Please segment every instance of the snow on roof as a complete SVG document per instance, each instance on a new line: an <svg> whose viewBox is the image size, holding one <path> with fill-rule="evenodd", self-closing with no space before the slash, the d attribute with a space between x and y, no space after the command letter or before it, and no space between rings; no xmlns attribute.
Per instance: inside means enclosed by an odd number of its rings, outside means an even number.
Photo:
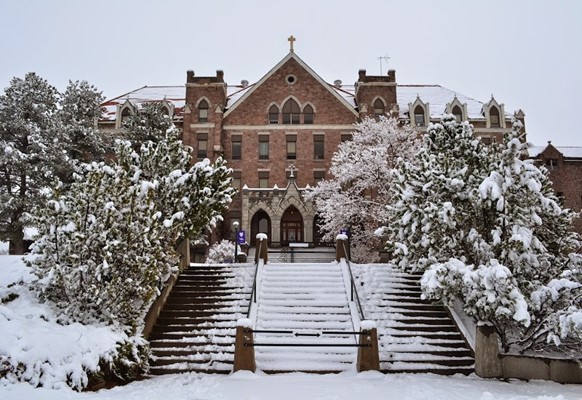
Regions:
<svg viewBox="0 0 582 400"><path fill-rule="evenodd" d="M403 117L409 112L409 104L413 104L418 96L423 103L429 103L429 109L431 118L438 118L446 112L446 105L452 102L456 96L461 104L467 104L468 119L485 118L482 114L482 110L484 103L474 99L438 85L397 85L397 100L400 110L400 116Z"/></svg>
<svg viewBox="0 0 582 400"><path fill-rule="evenodd" d="M577 158L582 159L582 147L568 146L557 146L551 145L562 154L564 158ZM531 146L528 150L530 157L534 158L539 156L548 146L548 145L544 146Z"/></svg>
<svg viewBox="0 0 582 400"><path fill-rule="evenodd" d="M185 104L185 85L179 86L145 86L104 102L101 106L106 109L102 115L101 119L107 121L115 121L118 104L121 105L128 101L139 108L144 103L155 101L161 101L165 100L174 106L174 118L182 119L183 111Z"/></svg>

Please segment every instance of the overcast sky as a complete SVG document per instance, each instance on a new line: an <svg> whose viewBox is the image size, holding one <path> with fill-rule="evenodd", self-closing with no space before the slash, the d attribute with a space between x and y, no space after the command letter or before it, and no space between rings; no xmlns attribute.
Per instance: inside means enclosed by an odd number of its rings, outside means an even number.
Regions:
<svg viewBox="0 0 582 400"><path fill-rule="evenodd" d="M385 74L388 67L396 70L397 82L403 84L438 84L481 101L488 101L492 94L510 112L520 108L526 113L526 126L531 143L542 145L550 140L557 145L582 146L579 98L582 93L582 1L500 0L475 1L463 0L418 1L344 0L225 0L219 1L168 0L0 0L0 88L6 88L13 77L24 77L26 72L34 71L62 91L70 80L86 80L99 88L108 99L145 85L181 85L185 83L187 70L192 69L198 75L214 75L217 69L224 69L226 82L235 84L243 80L256 81L286 55L289 49L288 35L295 35L295 52L329 83L337 79L350 84L356 81L358 69L366 69L369 74L380 74L378 57L388 55L391 59L382 68Z"/></svg>

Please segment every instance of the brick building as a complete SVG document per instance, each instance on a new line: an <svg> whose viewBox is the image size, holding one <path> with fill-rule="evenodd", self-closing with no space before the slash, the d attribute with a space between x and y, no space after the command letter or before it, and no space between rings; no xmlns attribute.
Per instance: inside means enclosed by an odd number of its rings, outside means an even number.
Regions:
<svg viewBox="0 0 582 400"><path fill-rule="evenodd" d="M468 120L475 128L476 133L486 141L501 140L502 136L511 126L512 115L505 112L504 107L493 98L486 102L481 102L437 85L402 85L397 83L395 70L391 70L384 76L369 76L364 69L358 72L355 84L346 85L338 80L328 83L294 52L292 40L288 54L255 83L243 81L238 85L228 85L221 70L214 76L196 76L193 71L187 71L185 86L144 87L118 97L103 104L108 109L100 126L116 131L124 118L146 101L162 101L178 127L183 128L183 142L194 149L194 156L199 159L223 156L233 170L234 184L240 191L233 202L218 235L232 238L231 222L238 221L249 242L259 232L267 233L273 245L285 245L291 242L317 243L320 236L317 229L317 209L303 200L302 192L326 177L334 153L340 143L351 138L354 123L366 117L387 114L400 119L404 123L412 123L422 132L431 121L438 121L444 112L453 114L460 120ZM523 122L524 114L519 110L516 115Z"/></svg>
<svg viewBox="0 0 582 400"><path fill-rule="evenodd" d="M544 165L549 171L553 187L556 193L563 201L563 206L578 212L582 209L582 147L553 146L549 141L546 147L536 146L529 149L529 155L541 165ZM574 230L579 233L582 233L582 219L579 218L574 221Z"/></svg>

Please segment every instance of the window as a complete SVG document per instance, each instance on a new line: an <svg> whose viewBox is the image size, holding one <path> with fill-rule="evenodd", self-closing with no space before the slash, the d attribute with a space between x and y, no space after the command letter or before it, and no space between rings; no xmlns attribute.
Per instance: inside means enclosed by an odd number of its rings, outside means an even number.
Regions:
<svg viewBox="0 0 582 400"><path fill-rule="evenodd" d="M342 133L341 136L341 142L344 142L352 140L352 134L348 133Z"/></svg>
<svg viewBox="0 0 582 400"><path fill-rule="evenodd" d="M382 100L380 99L376 99L373 105L374 109L374 113L376 117L381 116L379 115L384 115L385 111L384 108L384 104Z"/></svg>
<svg viewBox="0 0 582 400"><path fill-rule="evenodd" d="M242 172L240 171L233 171L232 178L233 178L232 183L232 187L236 189L237 189L237 194L240 193L241 189L241 182Z"/></svg>
<svg viewBox="0 0 582 400"><path fill-rule="evenodd" d="M297 145L296 147L297 136L295 135L287 135L286 138L286 149L287 157L285 158L292 160L296 159L296 153Z"/></svg>
<svg viewBox="0 0 582 400"><path fill-rule="evenodd" d="M200 160L207 157L208 133L199 133L197 136L197 156Z"/></svg>
<svg viewBox="0 0 582 400"><path fill-rule="evenodd" d="M303 113L304 117L304 124L313 124L314 119L314 115L313 108L310 106L312 105L307 105L304 109Z"/></svg>
<svg viewBox="0 0 582 400"><path fill-rule="evenodd" d="M268 160L269 158L269 136L267 135L259 135L259 160Z"/></svg>
<svg viewBox="0 0 582 400"><path fill-rule="evenodd" d="M452 114L453 114L457 122L462 122L463 120L462 111L460 107L458 106L454 106L452 110Z"/></svg>
<svg viewBox="0 0 582 400"><path fill-rule="evenodd" d="M491 128L499 128L501 127L500 122L500 116L498 108L494 106L492 106L489 111L490 123Z"/></svg>
<svg viewBox="0 0 582 400"><path fill-rule="evenodd" d="M299 124L300 122L299 118L300 114L300 109L298 104L293 99L289 99L283 106L283 124Z"/></svg>
<svg viewBox="0 0 582 400"><path fill-rule="evenodd" d="M315 186L325 178L325 171L323 170L314 170L313 173L314 180Z"/></svg>
<svg viewBox="0 0 582 400"><path fill-rule="evenodd" d="M239 160L241 159L242 147L242 136L240 135L233 135L231 139L232 141L232 154L231 156L233 160Z"/></svg>
<svg viewBox="0 0 582 400"><path fill-rule="evenodd" d="M425 124L425 115L424 110L421 106L417 106L414 110L414 117L415 125L418 126L424 126Z"/></svg>
<svg viewBox="0 0 582 400"><path fill-rule="evenodd" d="M130 107L126 107L122 110L121 115L121 122L122 124L130 117L132 113L131 114L131 109Z"/></svg>
<svg viewBox="0 0 582 400"><path fill-rule="evenodd" d="M201 122L207 122L208 120L208 110L209 106L207 100L203 100L199 103L198 108L198 121Z"/></svg>
<svg viewBox="0 0 582 400"><path fill-rule="evenodd" d="M550 171L558 168L558 160L556 159L551 159L547 158L546 160L545 158L545 165L548 170L550 170Z"/></svg>
<svg viewBox="0 0 582 400"><path fill-rule="evenodd" d="M269 109L269 124L278 124L279 122L279 110L276 105L272 105Z"/></svg>
<svg viewBox="0 0 582 400"><path fill-rule="evenodd" d="M259 188L269 188L269 171L260 171L258 172L259 184Z"/></svg>
<svg viewBox="0 0 582 400"><path fill-rule="evenodd" d="M313 136L314 144L314 159L317 160L323 160L324 158L324 135L315 135Z"/></svg>

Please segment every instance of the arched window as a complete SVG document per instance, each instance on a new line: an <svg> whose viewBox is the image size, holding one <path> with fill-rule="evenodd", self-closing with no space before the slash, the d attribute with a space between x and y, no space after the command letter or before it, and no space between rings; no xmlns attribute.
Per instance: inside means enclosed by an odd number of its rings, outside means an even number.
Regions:
<svg viewBox="0 0 582 400"><path fill-rule="evenodd" d="M385 114L384 104L382 100L380 99L376 99L373 105L374 109L374 113L376 117L380 116Z"/></svg>
<svg viewBox="0 0 582 400"><path fill-rule="evenodd" d="M452 114L453 114L457 122L461 122L463 121L463 117L461 108L458 106L454 106L452 110Z"/></svg>
<svg viewBox="0 0 582 400"><path fill-rule="evenodd" d="M500 122L500 115L498 107L492 106L489 111L490 125L493 128L499 128L501 127Z"/></svg>
<svg viewBox="0 0 582 400"><path fill-rule="evenodd" d="M304 124L313 124L314 118L314 113L313 109L311 105L306 105L303 111L304 117Z"/></svg>
<svg viewBox="0 0 582 400"><path fill-rule="evenodd" d="M272 105L269 109L269 123L272 124L278 124L279 122L279 110L276 105Z"/></svg>
<svg viewBox="0 0 582 400"><path fill-rule="evenodd" d="M131 109L130 107L126 107L122 110L121 115L121 123L125 122L132 114Z"/></svg>
<svg viewBox="0 0 582 400"><path fill-rule="evenodd" d="M298 104L293 99L289 99L283 106L283 124L300 124L300 108Z"/></svg>
<svg viewBox="0 0 582 400"><path fill-rule="evenodd" d="M425 113L423 108L419 105L414 109L414 117L415 125L418 126L424 126L425 124Z"/></svg>
<svg viewBox="0 0 582 400"><path fill-rule="evenodd" d="M207 101L206 100L202 100L198 105L198 122L207 122L208 120L208 110L209 106Z"/></svg>
<svg viewBox="0 0 582 400"><path fill-rule="evenodd" d="M161 111L163 115L169 116L170 114L170 110L168 106L164 105L161 106Z"/></svg>

